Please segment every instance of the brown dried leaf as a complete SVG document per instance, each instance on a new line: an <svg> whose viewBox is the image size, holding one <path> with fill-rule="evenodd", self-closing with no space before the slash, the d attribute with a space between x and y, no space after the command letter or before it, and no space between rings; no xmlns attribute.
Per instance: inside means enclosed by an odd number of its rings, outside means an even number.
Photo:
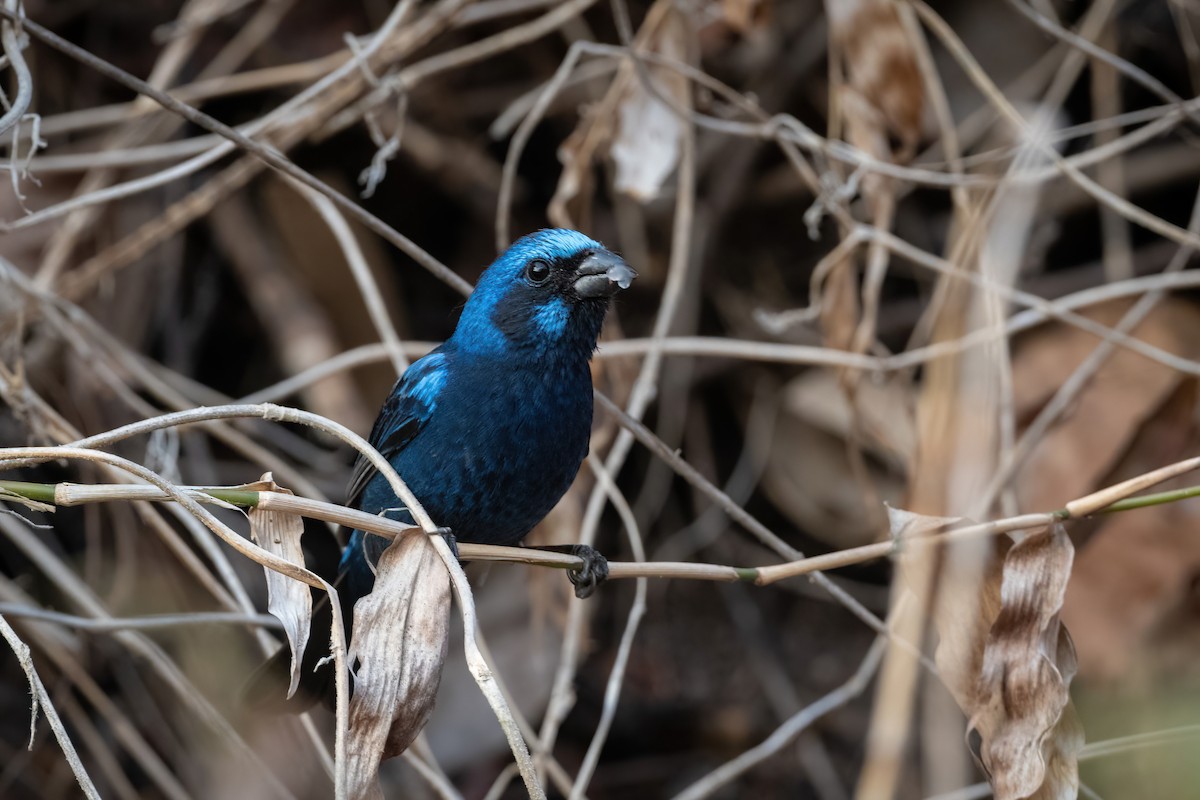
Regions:
<svg viewBox="0 0 1200 800"><path fill-rule="evenodd" d="M612 138L613 118L599 112L601 105L589 111L577 127L558 148L557 157L564 167L546 213L552 223L561 227L587 227L580 224L580 220L586 219L594 180L591 166L594 153L599 144ZM578 208L572 208L578 197Z"/></svg>
<svg viewBox="0 0 1200 800"><path fill-rule="evenodd" d="M915 456L916 438L914 413L915 397L912 382L900 376L889 376L863 383L857 387L854 408L840 388L837 375L831 370L810 370L787 384L784 391L784 408L805 421L844 440L852 435L855 412L864 438L863 444L871 454L901 474Z"/></svg>
<svg viewBox="0 0 1200 800"><path fill-rule="evenodd" d="M594 179L592 165L600 149L612 141L615 133L619 104L633 82L637 80L630 63L625 60L601 101L590 108L572 133L559 148L557 155L564 168L547 209L547 215L554 226L586 229ZM673 15L673 3L654 3L647 13L635 37L634 48L644 49L666 18Z"/></svg>
<svg viewBox="0 0 1200 800"><path fill-rule="evenodd" d="M965 522L962 518L954 517L939 517L920 514L903 509L889 506L887 510L890 534L894 540L912 540L943 532L960 523Z"/></svg>
<svg viewBox="0 0 1200 800"><path fill-rule="evenodd" d="M859 271L855 254L850 253L833 267L824 285L820 311L820 325L824 344L828 347L841 350L851 350L859 320L860 308L857 277Z"/></svg>
<svg viewBox="0 0 1200 800"><path fill-rule="evenodd" d="M620 103L618 129L610 150L615 168L614 184L616 189L643 203L657 198L663 184L678 162L684 125L677 112L646 87L642 76L638 76L629 86ZM649 51L677 61L687 62L687 29L680 15L670 14L657 30L648 47ZM688 80L676 70L646 66L646 75L659 94L670 99L675 108L687 108L690 100Z"/></svg>
<svg viewBox="0 0 1200 800"><path fill-rule="evenodd" d="M890 644L880 671L876 702L868 735L866 763L859 778L858 797L891 797L896 794L914 702L917 696L916 687L919 671L918 662L909 649L898 646L900 641L923 641L927 616L926 612L934 583L936 550L924 546L902 549L899 564L903 581L893 585L889 627L896 637ZM953 524L956 520L922 515L888 507L889 531L898 544L924 538Z"/></svg>
<svg viewBox="0 0 1200 800"><path fill-rule="evenodd" d="M767 0L722 0L721 5L723 19L728 26L734 30L744 34L756 27L765 25L769 13Z"/></svg>
<svg viewBox="0 0 1200 800"><path fill-rule="evenodd" d="M312 614L312 598L308 585L265 567L268 595L268 611L280 620L288 640L292 655L290 682L287 696L291 698L299 685L300 667L308 641ZM304 567L304 560L301 539L304 529L302 517L296 515L253 508L249 513L251 537L260 547L290 562ZM258 491L270 491L291 494L289 490L276 485L268 471L257 483L246 486Z"/></svg>
<svg viewBox="0 0 1200 800"><path fill-rule="evenodd" d="M978 758L989 777L997 800L1025 798L1074 798L1078 788L1077 755L1084 739L1069 696L1069 685L1076 672L1075 648L1059 617L1073 559L1073 547L1062 525L1029 535L1010 546L1006 537L978 542L985 551L982 571L956 569L956 560L963 555L960 547L941 547L936 554L936 596L930 610L940 638L935 656L940 677L969 720L968 730L978 735ZM963 520L926 516L889 508L892 536L908 539L935 533ZM930 566L921 558L904 558L901 563L910 582L912 569Z"/></svg>
<svg viewBox="0 0 1200 800"><path fill-rule="evenodd" d="M445 659L449 632L450 586L448 573L427 536L415 534L397 537L379 559L374 590L356 603L349 663L356 666L354 691L349 710L349 740L347 744L348 797L378 796L377 775L381 760L401 754L423 729L432 711Z"/></svg>
<svg viewBox="0 0 1200 800"><path fill-rule="evenodd" d="M914 152L921 133L924 98L924 89L915 53L895 8L890 0L825 0L832 36L842 52L850 90L862 103L861 112L870 107L870 134L865 129L859 133L873 137L890 133L900 144L896 160L907 160Z"/></svg>
<svg viewBox="0 0 1200 800"><path fill-rule="evenodd" d="M1195 674L1200 655L1187 625L1174 625L1174 643L1169 632L1172 619L1192 619L1196 576L1200 571L1200 538L1192 533L1200 528L1200 505L1193 501L1145 508L1134 512L1098 517L1099 528L1080 548L1065 601L1064 616L1077 641L1081 675L1096 681L1130 680L1132 685L1161 685L1161 679ZM1200 382L1190 378L1179 386L1168 401L1153 411L1114 471L1103 478L1102 483L1112 483L1200 452L1200 417L1197 413ZM1192 475L1159 487L1166 490L1196 483Z"/></svg>
<svg viewBox="0 0 1200 800"><path fill-rule="evenodd" d="M1118 348L1096 373L1088 387L1077 398L1070 412L1037 443L1018 478L1018 492L1024 508L1052 508L1097 489L1142 428L1184 379L1177 371L1124 348ZM1054 325L1021 339L1013 360L1014 403L1019 417L1031 417L1096 346L1096 337L1072 326ZM1195 336L1200 317L1194 305L1179 300L1166 300L1131 333L1137 338L1189 359L1200 356L1200 337ZM1115 325L1130 304L1120 300L1090 309L1085 315L1108 326Z"/></svg>
<svg viewBox="0 0 1200 800"><path fill-rule="evenodd" d="M1074 648L1060 615L1075 549L1061 524L1029 535L1012 546L1004 561L1000 611L992 625L984 648L981 674L972 704L969 728L981 736L979 756L989 776L997 800L1025 798L1075 798L1078 791L1077 754L1083 743L1083 734L1070 699L1069 685L1077 670Z"/></svg>
<svg viewBox="0 0 1200 800"><path fill-rule="evenodd" d="M762 487L773 504L799 527L809 531L833 548L853 547L876 541L880 538L879 516L863 502L862 490L855 477L845 440L829 433L795 414L793 409L785 408L779 417L762 477ZM875 462L868 460L870 480L885 502L900 502L905 490L902 474L898 471L875 468Z"/></svg>
<svg viewBox="0 0 1200 800"><path fill-rule="evenodd" d="M852 408L833 371L813 369L785 386L781 411L775 422L773 441L763 473L763 487L774 504L800 527L811 531L829 545L840 548L875 542L880 536L879 514L865 502L848 453L847 442L852 436ZM856 399L863 448L874 457L866 461L870 482L885 502L899 502L904 495L904 473L909 459L913 436L911 386L899 379L880 382L862 382Z"/></svg>

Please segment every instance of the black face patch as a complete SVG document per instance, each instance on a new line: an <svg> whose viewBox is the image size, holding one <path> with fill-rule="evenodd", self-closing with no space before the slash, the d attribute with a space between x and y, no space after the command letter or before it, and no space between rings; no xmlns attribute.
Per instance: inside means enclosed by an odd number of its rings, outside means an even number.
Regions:
<svg viewBox="0 0 1200 800"><path fill-rule="evenodd" d="M529 263L522 269L522 279L513 284L500 302L496 304L491 313L491 322L511 342L521 341L530 335L530 321L535 315L538 308L547 302L557 298L566 303L569 308L573 308L581 302L574 290L574 283L579 265L595 251L588 249L583 249L569 256L552 259L533 259L547 262L550 266L550 275L542 282L535 285L527 278ZM594 301L586 301L590 306Z"/></svg>

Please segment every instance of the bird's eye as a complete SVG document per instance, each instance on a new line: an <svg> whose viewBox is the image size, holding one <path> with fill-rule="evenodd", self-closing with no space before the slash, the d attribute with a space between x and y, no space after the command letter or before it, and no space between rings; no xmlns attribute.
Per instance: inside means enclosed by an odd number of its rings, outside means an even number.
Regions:
<svg viewBox="0 0 1200 800"><path fill-rule="evenodd" d="M525 272L527 278L533 285L540 285L544 283L549 279L551 272L551 265L546 261L542 259L533 259L527 266Z"/></svg>

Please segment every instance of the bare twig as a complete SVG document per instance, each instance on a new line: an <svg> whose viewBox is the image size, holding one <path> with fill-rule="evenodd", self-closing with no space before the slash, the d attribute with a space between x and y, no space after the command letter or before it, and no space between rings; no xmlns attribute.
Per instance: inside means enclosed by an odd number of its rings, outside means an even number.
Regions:
<svg viewBox="0 0 1200 800"><path fill-rule="evenodd" d="M6 640L16 656L28 680L32 697L29 746L32 747L36 729L37 714L39 709L44 713L83 794L90 800L99 800L100 796L79 757L64 728L58 713L45 688L33 664L29 647L17 637L16 633L4 618L0 615L0 633Z"/></svg>

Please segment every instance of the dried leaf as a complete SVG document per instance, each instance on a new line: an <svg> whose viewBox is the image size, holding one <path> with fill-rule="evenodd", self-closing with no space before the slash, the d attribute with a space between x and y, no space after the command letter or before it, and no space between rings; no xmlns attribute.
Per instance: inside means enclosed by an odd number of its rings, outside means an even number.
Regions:
<svg viewBox="0 0 1200 800"><path fill-rule="evenodd" d="M1133 670L1155 672L1163 641L1151 647L1151 637L1188 596L1200 563L1200 547L1195 536L1180 534L1194 528L1198 514L1186 503L1103 517L1077 530L1076 542L1080 547L1065 600L1064 617L1077 639L1081 674L1092 680L1111 681L1128 677ZM1017 480L1022 505L1028 508L1052 508L1101 488L1197 453L1200 431L1196 410L1198 383L1169 367L1118 347L1075 399L1067 413L1036 443ZM1019 338L1013 363L1014 395L1018 417L1030 419L1098 344L1093 335L1056 323ZM1131 332L1139 339L1186 358L1200 357L1200 313L1194 303L1167 297ZM1115 301L1086 310L1088 318L1113 326L1131 306L1128 301Z"/></svg>
<svg viewBox="0 0 1200 800"><path fill-rule="evenodd" d="M902 540L911 540L939 533L965 521L961 518L955 517L938 517L921 514L902 509L889 506L887 510L890 533L893 539Z"/></svg>
<svg viewBox="0 0 1200 800"><path fill-rule="evenodd" d="M1074 646L1059 616L1073 561L1073 546L1062 525L1029 535L1009 547L1007 538L979 541L986 551L982 570L958 570L953 560L963 554L958 546L937 550L936 596L930 610L939 636L936 658L939 675L968 719L968 742L978 742L976 756L989 776L997 800L1028 798L1075 798L1078 787L1077 755L1084 738L1070 700L1069 685L1076 672ZM963 520L926 516L889 508L892 535L908 539L938 532ZM928 566L923 559L904 558L901 562L909 581L913 567ZM979 553L969 555L974 563Z"/></svg>
<svg viewBox="0 0 1200 800"><path fill-rule="evenodd" d="M897 646L900 641L923 641L927 616L926 612L934 584L936 550L928 547L901 548L900 570L904 580L893 584L889 627L896 637L890 644L880 671L876 701L867 738L867 759L859 778L858 797L891 797L895 795L913 709L919 672L918 661L909 649ZM900 543L923 538L945 529L956 521L888 508L889 533Z"/></svg>
<svg viewBox="0 0 1200 800"><path fill-rule="evenodd" d="M827 370L811 370L789 382L784 391L784 407L799 418L842 439L852 436L854 420L852 415L857 412L864 439L863 444L871 454L899 472L903 472L915 455L914 389L910 381L899 376L891 376L863 383L856 388L855 408L851 407L834 372Z"/></svg>
<svg viewBox="0 0 1200 800"><path fill-rule="evenodd" d="M676 70L648 67L645 74L631 81L619 107L620 119L616 137L610 151L615 167L615 188L641 202L647 202L657 197L664 182L674 169L678 161L684 125L676 109L689 107L689 85L687 79ZM677 61L687 61L687 31L680 15L670 14L659 28L649 47L649 51ZM669 98L675 110L649 90L643 81L648 78L658 93Z"/></svg>
<svg viewBox="0 0 1200 800"><path fill-rule="evenodd" d="M1194 674L1200 655L1194 635L1196 575L1200 573L1200 538L1193 533L1200 528L1200 503L1189 501L1099 517L1100 526L1079 551L1064 606L1064 617L1077 639L1081 675L1096 681L1127 679L1130 685L1149 687ZM1196 416L1200 383L1192 378L1180 385L1170 399L1151 413L1114 471L1101 481L1108 484L1200 452L1200 416ZM1196 483L1193 475L1160 487L1165 490ZM1172 620L1190 620L1184 624L1172 624Z"/></svg>
<svg viewBox="0 0 1200 800"><path fill-rule="evenodd" d="M915 53L894 6L890 0L825 0L832 36L842 52L848 79L847 88L861 105L858 109L860 121L867 125L858 131L863 136L874 138L882 135L885 148L889 132L900 144L896 160L906 160L914 152L921 133L924 89Z"/></svg>
<svg viewBox="0 0 1200 800"><path fill-rule="evenodd" d="M1019 477L1018 490L1023 507L1052 509L1098 488L1141 429L1183 381L1183 376L1173 369L1124 348L1117 348L1076 400L1070 412L1037 443ZM1032 416L1096 347L1095 336L1070 326L1054 325L1022 339L1013 360L1014 399L1018 416ZM1166 300L1131 333L1137 338L1188 359L1200 356L1200 339L1195 334L1200 318L1194 305L1185 302ZM1085 315L1108 326L1115 325L1130 304L1124 301L1105 304L1088 310Z"/></svg>
<svg viewBox="0 0 1200 800"><path fill-rule="evenodd" d="M1047 529L1031 534L1014 544L1005 558L1001 591L1001 608L989 632L969 728L980 735L980 759L989 776L997 800L1015 800L1019 798L1075 798L1078 791L1077 754L1083 743L1083 734L1070 699L1069 685L1077 670L1074 648L1060 615L1075 549L1061 524Z"/></svg>
<svg viewBox="0 0 1200 800"><path fill-rule="evenodd" d="M722 15L725 22L730 28L743 34L758 26L764 25L768 15L767 2L763 0L723 0L721 4Z"/></svg>
<svg viewBox="0 0 1200 800"><path fill-rule="evenodd" d="M762 478L762 487L773 504L799 527L810 531L828 545L837 548L857 546L877 541L880 535L879 516L863 502L862 490L855 478L847 452L846 442L795 416L788 410L779 417ZM898 502L904 495L903 477L899 472L875 468L875 461L870 461L870 480L885 501Z"/></svg>
<svg viewBox="0 0 1200 800"><path fill-rule="evenodd" d="M557 155L564 168L547 209L547 215L555 226L586 229L594 179L592 166L598 152L614 138L620 103L637 79L629 62L625 60L601 101L589 108L577 127L558 149ZM647 13L635 37L634 46L643 50L669 17L673 16L673 3L654 3Z"/></svg>
<svg viewBox="0 0 1200 800"><path fill-rule="evenodd" d="M308 585L265 567L268 595L268 611L282 622L292 653L291 671L288 698L293 696L299 684L300 668L308 641L312 615L312 598ZM304 567L304 560L301 539L304 529L302 517L296 515L254 508L249 512L250 528L253 540L262 548L290 562ZM257 484L248 485L259 491L270 491L292 494L288 490L274 484L271 473L265 473Z"/></svg>
<svg viewBox="0 0 1200 800"><path fill-rule="evenodd" d="M350 734L347 749L348 797L355 798L378 795L377 778L380 761L402 753L423 729L432 711L445 659L449 632L450 584L445 567L426 535L398 536L379 558L374 590L356 603L349 661L355 671L355 685L349 711Z"/></svg>
<svg viewBox="0 0 1200 800"><path fill-rule="evenodd" d="M820 311L820 324L824 344L830 348L848 350L852 347L859 320L860 306L857 287L859 271L855 254L851 253L838 262L831 271L824 285Z"/></svg>
<svg viewBox="0 0 1200 800"><path fill-rule="evenodd" d="M973 689L979 673L985 635L999 608L999 574L997 569L993 579L980 582L957 580L960 574L978 575L978 569L959 572L946 563L960 553L961 541L952 546L906 554L898 561L904 582L915 592L920 590L922 581L929 584L931 574L937 577L934 597L930 601L931 612L939 637L935 657L941 678L962 709L968 709ZM889 530L893 539L903 542L942 532L971 521L962 518L929 516L897 508L888 507ZM995 602L987 602L989 593L995 596Z"/></svg>

